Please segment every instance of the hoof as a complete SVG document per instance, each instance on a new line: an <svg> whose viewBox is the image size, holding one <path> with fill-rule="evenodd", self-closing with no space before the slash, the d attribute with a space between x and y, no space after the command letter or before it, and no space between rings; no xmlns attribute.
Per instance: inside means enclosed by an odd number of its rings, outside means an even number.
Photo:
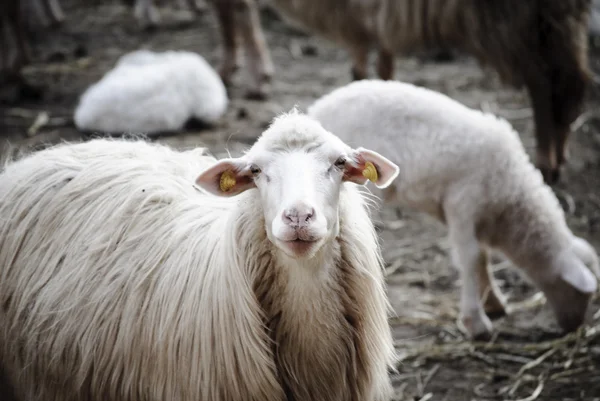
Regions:
<svg viewBox="0 0 600 401"><path fill-rule="evenodd" d="M560 179L561 175L560 168L551 168L538 166L538 168L541 172L545 183L549 185L553 185L558 183Z"/></svg>
<svg viewBox="0 0 600 401"><path fill-rule="evenodd" d="M229 88L232 84L232 78L235 73L239 70L239 64L235 64L231 66L227 65L228 66L222 66L219 71L219 75L225 87Z"/></svg>
<svg viewBox="0 0 600 401"><path fill-rule="evenodd" d="M502 308L503 309L493 309L489 311L486 308L486 315L492 320L496 320L501 318L507 316L507 312L506 309Z"/></svg>
<svg viewBox="0 0 600 401"><path fill-rule="evenodd" d="M491 320L495 320L503 317L507 315L506 305L505 301L494 296L488 296L484 303L484 310L486 314Z"/></svg>
<svg viewBox="0 0 600 401"><path fill-rule="evenodd" d="M260 81L255 88L251 89L247 92L245 97L249 100L264 101L268 99L271 91L271 75L264 74L260 77Z"/></svg>
<svg viewBox="0 0 600 401"><path fill-rule="evenodd" d="M261 89L254 89L248 91L245 96L246 99L249 100L262 101L266 101L269 97L268 93L265 90Z"/></svg>
<svg viewBox="0 0 600 401"><path fill-rule="evenodd" d="M363 80L366 79L366 75L364 72L360 71L359 72L356 68L352 67L351 70L351 77L353 81Z"/></svg>
<svg viewBox="0 0 600 401"><path fill-rule="evenodd" d="M462 317L460 321L470 338L475 341L488 341L491 339L493 331L493 326L489 318L484 314L481 318L467 317Z"/></svg>

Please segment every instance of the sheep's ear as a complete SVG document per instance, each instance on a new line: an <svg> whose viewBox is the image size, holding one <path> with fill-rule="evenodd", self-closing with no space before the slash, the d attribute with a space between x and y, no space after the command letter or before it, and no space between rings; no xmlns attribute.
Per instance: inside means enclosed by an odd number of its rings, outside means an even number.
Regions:
<svg viewBox="0 0 600 401"><path fill-rule="evenodd" d="M587 267L577 259L577 263L562 271L561 276L565 281L583 293L587 294L596 292L597 288L597 279Z"/></svg>
<svg viewBox="0 0 600 401"><path fill-rule="evenodd" d="M215 195L227 197L234 196L256 186L255 185L252 175L249 170L247 162L242 158L232 158L221 160L203 172L196 178L195 183L201 188Z"/></svg>
<svg viewBox="0 0 600 401"><path fill-rule="evenodd" d="M378 188L387 188L399 174L399 169L397 165L378 153L364 148L358 148L350 154L350 159L346 166L344 176L344 180L363 185L369 180L375 183Z"/></svg>

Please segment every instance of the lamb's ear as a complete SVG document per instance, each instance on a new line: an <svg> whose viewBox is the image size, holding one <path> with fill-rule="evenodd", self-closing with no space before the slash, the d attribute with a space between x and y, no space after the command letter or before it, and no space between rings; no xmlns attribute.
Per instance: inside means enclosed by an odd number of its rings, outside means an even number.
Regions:
<svg viewBox="0 0 600 401"><path fill-rule="evenodd" d="M227 197L234 196L256 186L255 184L247 162L242 158L230 158L228 159L222 159L207 169L198 176L195 181L196 185L215 195Z"/></svg>
<svg viewBox="0 0 600 401"><path fill-rule="evenodd" d="M575 263L567 269L564 269L561 273L561 277L568 283L583 293L587 294L596 292L597 288L597 279L585 265L577 259Z"/></svg>
<svg viewBox="0 0 600 401"><path fill-rule="evenodd" d="M369 180L375 183L378 188L387 188L399 174L399 169L397 165L378 153L361 147L354 150L350 155L350 159L346 165L344 176L344 180L363 185Z"/></svg>

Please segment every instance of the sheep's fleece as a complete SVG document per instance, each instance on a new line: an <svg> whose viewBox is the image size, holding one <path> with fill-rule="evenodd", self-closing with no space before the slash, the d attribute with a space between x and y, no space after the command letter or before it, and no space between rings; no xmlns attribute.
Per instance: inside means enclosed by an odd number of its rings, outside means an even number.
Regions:
<svg viewBox="0 0 600 401"><path fill-rule="evenodd" d="M268 237L260 189L250 189L233 196L214 196L195 183L201 173L219 163L202 148L180 152L160 143L116 139L97 139L81 143L57 145L7 164L0 178L0 293L0 401L8 401L1 383L9 383L22 401L389 401L392 388L388 370L393 370L395 358L378 237L370 218L372 199L353 182L340 184L336 234L328 238L321 252L307 260L288 258ZM300 152L309 143L323 144L330 137L317 123L297 114L277 119L261 138L259 154L263 156L280 152Z"/></svg>
<svg viewBox="0 0 600 401"><path fill-rule="evenodd" d="M206 123L213 123L219 119L226 110L228 103L227 93L223 83L218 74L202 56L193 52L181 51L168 51L160 53L144 50L136 50L121 57L116 64L100 81L90 86L82 96L75 112L74 120L78 129L111 133L144 133L171 132L180 130L190 118L195 118Z"/></svg>

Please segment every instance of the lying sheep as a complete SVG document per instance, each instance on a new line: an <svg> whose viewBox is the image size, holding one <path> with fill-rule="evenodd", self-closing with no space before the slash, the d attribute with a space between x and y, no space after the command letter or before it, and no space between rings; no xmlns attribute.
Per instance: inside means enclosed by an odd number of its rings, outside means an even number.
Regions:
<svg viewBox="0 0 600 401"><path fill-rule="evenodd" d="M468 108L440 93L406 83L374 80L364 80L339 88L319 99L308 110L308 114L350 145L371 138L370 145L375 151L385 151L399 167L399 178L383 195L389 203L413 208L429 214L447 225L454 264L461 269L462 285L460 312L464 325L474 338L488 338L493 327L487 315L505 315L505 302L489 271L488 249L497 249L523 270L544 293L562 328L569 332L582 324L590 297L597 290L597 281L591 271L600 276L598 257L589 243L573 234L567 226L563 212L551 189L544 183L541 175L530 162L518 135L506 120Z"/></svg>
<svg viewBox="0 0 600 401"><path fill-rule="evenodd" d="M493 67L504 81L518 88L525 86L529 92L534 112L537 146L536 163L549 184L558 180L560 169L567 157L566 145L572 123L582 110L586 86L590 81L587 50L587 22L590 0L520 0L498 1L462 0L443 2L432 0L270 0L287 20L306 30L335 42L348 49L353 61L352 73L355 80L367 78L368 51L374 47L378 52L377 71L380 79L393 79L395 53L400 52L406 53L429 48L455 48L472 54L483 64ZM261 34L249 35L250 30L261 31L258 19L248 17L255 14L255 0L215 0L229 15L221 18L224 48L222 74L227 82L235 69L237 53L236 35L248 40L258 39L245 47L258 50L250 57L249 64L255 78L255 85L260 85L272 75L271 61ZM225 23L228 19L237 21Z"/></svg>
<svg viewBox="0 0 600 401"><path fill-rule="evenodd" d="M297 400L330 401L385 401L391 394L389 375L395 356L387 315L389 305L385 294L380 251L364 193L356 186L370 179L383 189L397 176L397 166L375 152L360 148L352 149L313 120L296 111L278 117L244 156L216 161L199 149L179 153L162 145L134 141L98 139L86 143L58 145L8 165L0 180L0 363L21 400L108 401L143 400L215 401L272 401Z"/></svg>
<svg viewBox="0 0 600 401"><path fill-rule="evenodd" d="M81 98L75 112L74 118L77 128L86 131L99 131L111 133L133 132L152 133L179 131L192 118L211 124L216 122L226 110L228 103L226 90L217 73L204 58L194 52L180 51L169 51L158 53L147 50L138 50L121 56L113 70L109 71L101 80L88 88Z"/></svg>

